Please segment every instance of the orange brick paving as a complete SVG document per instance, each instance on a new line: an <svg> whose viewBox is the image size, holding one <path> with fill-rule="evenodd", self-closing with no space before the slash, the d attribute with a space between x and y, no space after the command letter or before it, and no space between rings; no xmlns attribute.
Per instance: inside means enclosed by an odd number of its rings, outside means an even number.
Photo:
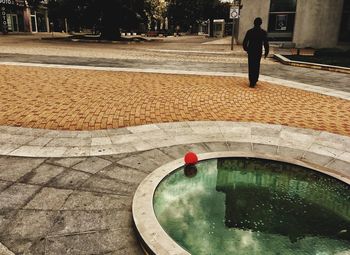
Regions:
<svg viewBox="0 0 350 255"><path fill-rule="evenodd" d="M0 66L0 125L6 125L63 130L95 130L164 122L204 120L250 121L277 124L328 131L339 134L350 135L350 101L340 99L315 93L270 84L266 82L260 82L255 90L247 87L247 80L243 78L135 73L28 67Z"/></svg>

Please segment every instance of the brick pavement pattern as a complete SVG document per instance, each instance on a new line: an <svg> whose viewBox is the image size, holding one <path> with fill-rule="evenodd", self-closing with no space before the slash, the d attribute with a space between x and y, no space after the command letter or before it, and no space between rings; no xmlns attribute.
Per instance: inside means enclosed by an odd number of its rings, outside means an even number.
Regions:
<svg viewBox="0 0 350 255"><path fill-rule="evenodd" d="M5 125L62 130L93 130L122 127L165 122L207 120L250 121L285 125L327 131L339 134L350 135L350 102L346 100L291 88L260 82L256 88L252 89L247 86L247 79L231 77L219 77L184 75L154 74L100 71L28 67L0 66L0 125Z"/></svg>

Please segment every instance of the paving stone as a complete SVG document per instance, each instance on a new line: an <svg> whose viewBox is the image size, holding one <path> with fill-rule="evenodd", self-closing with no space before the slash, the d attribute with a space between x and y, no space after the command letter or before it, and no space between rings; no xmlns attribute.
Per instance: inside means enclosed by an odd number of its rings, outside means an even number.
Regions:
<svg viewBox="0 0 350 255"><path fill-rule="evenodd" d="M147 144L149 145L148 148L146 146L146 149L153 149L158 148L172 146L177 145L179 144L178 140L177 140L173 138L168 136L169 137L160 138L144 139L145 144Z"/></svg>
<svg viewBox="0 0 350 255"><path fill-rule="evenodd" d="M58 165L69 168L77 164L86 159L87 158L58 158L60 159L53 158L55 159L51 159L47 162L51 162Z"/></svg>
<svg viewBox="0 0 350 255"><path fill-rule="evenodd" d="M290 132L286 130L282 130L281 133L279 144L280 146L293 148L300 149L300 148L304 149L308 149L312 144L315 141L316 137L310 134L306 134L293 132Z"/></svg>
<svg viewBox="0 0 350 255"><path fill-rule="evenodd" d="M89 178L91 177L91 174L78 171L68 170L66 170L54 178L51 182L47 184L48 186L62 188L69 189L73 189L77 188Z"/></svg>
<svg viewBox="0 0 350 255"><path fill-rule="evenodd" d="M341 160L336 159L332 161L330 161L327 165L328 168L336 170L348 176L350 172L350 166L349 162L348 162Z"/></svg>
<svg viewBox="0 0 350 255"><path fill-rule="evenodd" d="M315 142L317 144L341 150L345 150L350 151L350 138L345 136L341 136L334 134L333 134L326 132L321 132L319 136L317 138Z"/></svg>
<svg viewBox="0 0 350 255"><path fill-rule="evenodd" d="M134 134L128 134L126 135L119 135L111 136L110 138L112 143L115 144L122 144L136 141L140 140L140 137Z"/></svg>
<svg viewBox="0 0 350 255"><path fill-rule="evenodd" d="M173 160L173 159L159 150L150 150L152 151L148 151L137 154L122 160L118 161L118 164L124 165L133 168L138 169L144 172L149 172L154 170L160 166L165 164Z"/></svg>
<svg viewBox="0 0 350 255"><path fill-rule="evenodd" d="M134 169L119 165L115 165L117 166L112 166L105 169L100 172L99 171L99 176L104 176L125 182L127 182L137 184L141 182L147 175L144 173L140 171L138 171Z"/></svg>
<svg viewBox="0 0 350 255"><path fill-rule="evenodd" d="M75 235L65 236L50 237L47 239L46 254L49 255L68 254L66 255L85 254L105 254L117 250L122 251L132 244L136 245L136 243L132 231L128 229L118 229L120 230L108 231L103 231L92 233L88 233Z"/></svg>
<svg viewBox="0 0 350 255"><path fill-rule="evenodd" d="M113 209L126 210L130 209L131 205L131 199L128 197L116 195L112 195L93 192L76 191L69 197L62 209L63 210L104 210Z"/></svg>
<svg viewBox="0 0 350 255"><path fill-rule="evenodd" d="M25 205L28 201L40 188L39 186L30 185L26 184L18 184L16 183L4 190L0 193L0 208L3 209L18 209Z"/></svg>
<svg viewBox="0 0 350 255"><path fill-rule="evenodd" d="M157 125L151 124L150 125L134 126L126 128L132 133L139 133L155 131L160 131L160 129Z"/></svg>
<svg viewBox="0 0 350 255"><path fill-rule="evenodd" d="M346 152L338 156L338 159L348 162L350 162L350 152Z"/></svg>
<svg viewBox="0 0 350 255"><path fill-rule="evenodd" d="M191 124L190 123L191 128L195 134L214 134L216 133L221 134L221 130L220 130L219 126L191 126ZM195 121L194 123L196 123Z"/></svg>
<svg viewBox="0 0 350 255"><path fill-rule="evenodd" d="M83 157L90 156L91 148L92 147L70 147L72 148L68 148L62 156L63 157Z"/></svg>
<svg viewBox="0 0 350 255"><path fill-rule="evenodd" d="M104 211L61 211L58 215L53 226L50 231L49 236L66 235L71 234L82 233L90 231L112 230L124 228L132 228L132 216L130 211L106 210Z"/></svg>
<svg viewBox="0 0 350 255"><path fill-rule="evenodd" d="M160 129L159 130L155 130L146 132L138 132L134 134L137 135L139 139L141 138L143 140L149 140L154 139L156 140L165 139L169 137L169 135Z"/></svg>
<svg viewBox="0 0 350 255"><path fill-rule="evenodd" d="M93 176L88 180L84 183L80 189L98 192L103 192L128 196L134 195L133 194L138 186L135 184L127 183L118 181L114 179L110 179L104 178L97 176Z"/></svg>
<svg viewBox="0 0 350 255"><path fill-rule="evenodd" d="M43 238L41 239L30 240L28 239L5 239L1 241L7 246L12 248L10 250L16 254L37 255L44 255L45 253L45 239Z"/></svg>
<svg viewBox="0 0 350 255"><path fill-rule="evenodd" d="M16 216L17 210L13 209L5 209L1 208L0 211L0 243L2 240L2 233L5 233L5 231L8 225L12 222L14 217ZM1 252L1 248L0 250Z"/></svg>
<svg viewBox="0 0 350 255"><path fill-rule="evenodd" d="M64 155L68 148L66 147L42 147L44 148L40 148L39 155L40 153L41 157L62 157Z"/></svg>
<svg viewBox="0 0 350 255"><path fill-rule="evenodd" d="M46 184L48 182L53 178L57 176L62 173L65 169L65 168L52 165L44 163L37 168L31 172L27 174L20 179L20 182L33 184L42 185Z"/></svg>
<svg viewBox="0 0 350 255"><path fill-rule="evenodd" d="M188 149L186 147L182 146L173 146L169 147L165 147L158 149L160 150L164 153L169 156L175 160L176 159L183 158L186 154L188 151Z"/></svg>
<svg viewBox="0 0 350 255"><path fill-rule="evenodd" d="M26 209L47 210L59 210L63 205L68 197L73 191L71 190L67 190L51 188L44 188L23 208Z"/></svg>
<svg viewBox="0 0 350 255"><path fill-rule="evenodd" d="M322 166L324 166L326 165L333 160L333 157L328 156L324 155L320 155L312 152L305 152L305 153L301 159L303 161L304 161L315 164Z"/></svg>
<svg viewBox="0 0 350 255"><path fill-rule="evenodd" d="M274 126L275 125L266 126L252 125L251 131L251 135L254 136L263 136L274 137L278 137L280 134L282 127L278 125Z"/></svg>
<svg viewBox="0 0 350 255"><path fill-rule="evenodd" d="M11 251L1 243L0 244L0 254L5 255L13 255L15 254Z"/></svg>
<svg viewBox="0 0 350 255"><path fill-rule="evenodd" d="M310 148L309 147L309 151L322 155L324 155L332 157L337 157L342 154L344 153L342 152L344 151L333 148L317 144L312 144Z"/></svg>
<svg viewBox="0 0 350 255"><path fill-rule="evenodd" d="M183 127L185 128L170 128L164 129L165 134L166 134L170 136L174 136L181 135L186 134L184 135L194 134L194 132L192 128L188 127Z"/></svg>
<svg viewBox="0 0 350 255"><path fill-rule="evenodd" d="M90 149L89 154L92 155L96 156L105 155L118 154L118 152L114 145L99 145L97 146L91 146Z"/></svg>
<svg viewBox="0 0 350 255"><path fill-rule="evenodd" d="M112 164L113 163L109 161L102 158L94 157L90 157L92 158L87 158L87 159L78 164L73 167L74 169L79 170L93 174Z"/></svg>
<svg viewBox="0 0 350 255"><path fill-rule="evenodd" d="M28 157L32 157L36 154L40 152L40 150L44 147L34 146L22 145L15 150L8 154L9 155L13 156Z"/></svg>
<svg viewBox="0 0 350 255"><path fill-rule="evenodd" d="M1 141L7 143L12 144L16 144L23 145L35 139L35 137L27 135L23 135L5 134L1 133L0 136Z"/></svg>
<svg viewBox="0 0 350 255"><path fill-rule="evenodd" d="M0 155L7 155L14 151L20 147L20 145L4 143L6 141L4 141L0 143Z"/></svg>
<svg viewBox="0 0 350 255"><path fill-rule="evenodd" d="M92 144L92 146L101 145L108 145L112 144L112 142L110 138L108 137L98 137L96 138L92 138L91 146Z"/></svg>
<svg viewBox="0 0 350 255"><path fill-rule="evenodd" d="M254 152L265 154L268 154L273 155L277 154L277 149L278 147L274 145L270 145L258 144L253 143L252 146L253 153Z"/></svg>
<svg viewBox="0 0 350 255"><path fill-rule="evenodd" d="M2 181L0 181L0 192L12 184L12 182Z"/></svg>
<svg viewBox="0 0 350 255"><path fill-rule="evenodd" d="M120 128L116 129L107 129L107 132L110 137L113 136L120 135L124 135L131 134L131 132L126 128Z"/></svg>
<svg viewBox="0 0 350 255"><path fill-rule="evenodd" d="M116 162L131 155L131 153L120 153L122 154L110 155L106 155L100 156L100 157L110 161L112 162Z"/></svg>
<svg viewBox="0 0 350 255"><path fill-rule="evenodd" d="M228 151L229 149L228 144L227 146L226 142L210 142L208 143L204 143L206 147L207 146L209 150L210 151L214 152L221 151Z"/></svg>
<svg viewBox="0 0 350 255"><path fill-rule="evenodd" d="M49 231L58 213L54 211L48 211L26 210L20 210L14 218L12 222L8 226L5 232L5 236L10 237L13 239L28 239L32 240L39 237L45 237Z"/></svg>
<svg viewBox="0 0 350 255"><path fill-rule="evenodd" d="M252 150L252 144L250 143L231 142L227 141L229 142L226 142L229 149L229 151L236 151L251 152Z"/></svg>
<svg viewBox="0 0 350 255"><path fill-rule="evenodd" d="M16 181L23 176L37 167L42 163L44 162L44 159L32 159L26 158L28 159L13 157L0 157L0 179L8 181Z"/></svg>
<svg viewBox="0 0 350 255"><path fill-rule="evenodd" d="M40 146L42 147L47 145L53 138L45 137L39 137L33 140L28 143L29 146Z"/></svg>
<svg viewBox="0 0 350 255"><path fill-rule="evenodd" d="M205 153L209 152L209 150L203 143L200 143L196 144L187 144L184 146L187 150L189 152L191 151L199 154L200 153Z"/></svg>
<svg viewBox="0 0 350 255"><path fill-rule="evenodd" d="M262 136L252 135L251 138L251 142L253 143L260 144L277 145L279 144L279 137L275 136L276 137L266 136Z"/></svg>
<svg viewBox="0 0 350 255"><path fill-rule="evenodd" d="M47 146L54 147L65 147L82 146L90 146L91 144L91 138L53 138L47 145Z"/></svg>
<svg viewBox="0 0 350 255"><path fill-rule="evenodd" d="M282 146L278 147L278 152L277 154L283 157L286 157L296 159L300 159L304 155L305 151L291 148L285 147L280 147Z"/></svg>

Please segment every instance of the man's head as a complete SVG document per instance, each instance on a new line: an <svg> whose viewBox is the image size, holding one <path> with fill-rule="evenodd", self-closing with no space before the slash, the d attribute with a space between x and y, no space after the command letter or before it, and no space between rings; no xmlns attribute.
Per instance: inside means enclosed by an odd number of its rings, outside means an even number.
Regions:
<svg viewBox="0 0 350 255"><path fill-rule="evenodd" d="M258 18L255 18L254 22L254 26L256 27L260 27L262 23L262 19L260 17L256 17Z"/></svg>

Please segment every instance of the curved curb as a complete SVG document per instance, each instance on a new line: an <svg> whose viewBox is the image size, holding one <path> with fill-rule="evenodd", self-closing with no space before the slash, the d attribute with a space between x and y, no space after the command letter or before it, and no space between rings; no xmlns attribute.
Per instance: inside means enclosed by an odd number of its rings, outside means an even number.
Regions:
<svg viewBox="0 0 350 255"><path fill-rule="evenodd" d="M155 124L108 130L90 131L56 131L10 127L0 127L0 155L26 157L73 157L92 156L111 155L144 151L152 149L177 145L206 142L227 142L246 143L255 150L259 150L262 145L276 154L280 147L298 148L307 154L318 153L327 157L350 162L350 137L325 132L279 125L222 121L198 121L196 122L179 122Z"/></svg>
<svg viewBox="0 0 350 255"><path fill-rule="evenodd" d="M164 178L183 165L183 159L179 159L162 166L155 170L142 181L135 193L132 206L133 217L136 228L146 247L152 254L162 255L169 254L189 255L189 253L181 247L172 239L168 235L163 229L156 218L153 207L153 199L154 193L159 184ZM350 172L345 174L316 165L305 162L292 158L287 158L274 155L257 153L237 152L212 152L212 153L198 154L200 160L205 160L214 158L233 157L244 157L259 158L285 162L315 170L338 179L350 185Z"/></svg>
<svg viewBox="0 0 350 255"><path fill-rule="evenodd" d="M323 70L342 73L349 74L350 74L350 68L345 67L337 66L322 64L315 63L309 62L297 61L291 60L279 54L274 54L274 58L281 62L283 64L298 67L302 67L314 69Z"/></svg>

